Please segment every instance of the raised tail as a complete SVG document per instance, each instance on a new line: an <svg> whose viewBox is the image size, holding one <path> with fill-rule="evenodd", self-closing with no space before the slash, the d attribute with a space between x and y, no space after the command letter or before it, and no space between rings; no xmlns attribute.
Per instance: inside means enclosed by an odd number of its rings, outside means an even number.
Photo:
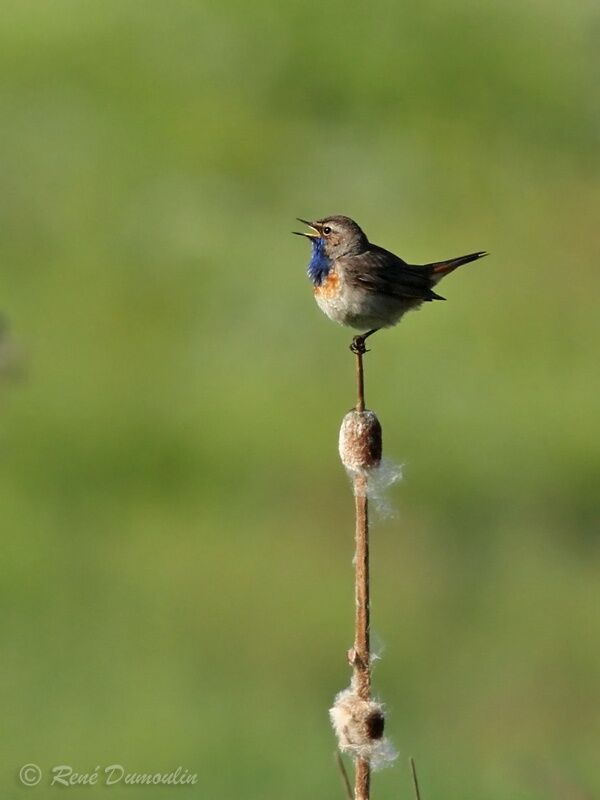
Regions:
<svg viewBox="0 0 600 800"><path fill-rule="evenodd" d="M446 275L462 265L471 262L488 255L487 251L481 251L440 262L435 262L424 266L431 270L431 277L434 285Z"/></svg>

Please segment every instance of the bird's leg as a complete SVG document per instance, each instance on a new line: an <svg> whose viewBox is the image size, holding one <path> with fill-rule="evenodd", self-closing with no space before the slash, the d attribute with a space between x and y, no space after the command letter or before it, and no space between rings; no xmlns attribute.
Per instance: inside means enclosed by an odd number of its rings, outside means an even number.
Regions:
<svg viewBox="0 0 600 800"><path fill-rule="evenodd" d="M354 337L350 346L350 350L354 353L358 355L363 355L368 351L365 345L365 340L380 329L372 329L365 333L366 334L357 335Z"/></svg>

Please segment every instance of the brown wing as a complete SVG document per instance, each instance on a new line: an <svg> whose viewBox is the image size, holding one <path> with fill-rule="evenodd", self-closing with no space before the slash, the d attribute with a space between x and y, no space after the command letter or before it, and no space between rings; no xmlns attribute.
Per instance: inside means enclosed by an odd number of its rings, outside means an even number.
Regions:
<svg viewBox="0 0 600 800"><path fill-rule="evenodd" d="M361 254L340 259L338 262L343 270L345 279L350 284L375 293L394 296L400 299L428 301L444 299L432 290L433 280L433 267L409 265L400 258L382 248L372 245L369 250Z"/></svg>

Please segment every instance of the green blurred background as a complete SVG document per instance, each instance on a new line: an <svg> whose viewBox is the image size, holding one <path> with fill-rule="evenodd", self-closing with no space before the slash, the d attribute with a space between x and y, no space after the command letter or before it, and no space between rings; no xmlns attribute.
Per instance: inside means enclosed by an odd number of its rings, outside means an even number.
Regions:
<svg viewBox="0 0 600 800"><path fill-rule="evenodd" d="M79 772L114 763L143 772L170 771L180 764L200 776L197 787L139 789L137 796L195 798L342 798L326 709L350 676L344 654L353 637L352 498L336 452L339 422L355 398L348 332L331 324L315 307L305 273L310 247L291 233L295 216L351 215L379 243L418 263L488 248L493 256L454 274L443 286L448 303L431 305L374 339L367 363L368 402L381 416L387 457L404 464L404 481L391 494L397 517L376 521L373 531L373 629L385 652L375 674L376 690L388 705L388 732L401 753L397 766L375 777L374 798L411 798L407 756L415 755L426 800L600 797L599 439L598 138L600 13L594 2L274 3L107 0L4 0L0 20L0 308L7 324L0 342L2 578L2 797L54 797L47 778L34 790L18 785L21 763L69 764ZM71 788L71 797L131 797L134 788Z"/></svg>

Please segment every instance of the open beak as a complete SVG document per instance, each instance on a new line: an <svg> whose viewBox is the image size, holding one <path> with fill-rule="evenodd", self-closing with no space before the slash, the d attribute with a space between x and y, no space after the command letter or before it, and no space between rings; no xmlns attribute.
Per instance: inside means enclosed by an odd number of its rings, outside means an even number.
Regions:
<svg viewBox="0 0 600 800"><path fill-rule="evenodd" d="M317 227L316 228L315 223L299 218L296 219L306 225L310 228L310 232L303 232L293 231L292 233L310 238L320 238L321 234Z"/></svg>

